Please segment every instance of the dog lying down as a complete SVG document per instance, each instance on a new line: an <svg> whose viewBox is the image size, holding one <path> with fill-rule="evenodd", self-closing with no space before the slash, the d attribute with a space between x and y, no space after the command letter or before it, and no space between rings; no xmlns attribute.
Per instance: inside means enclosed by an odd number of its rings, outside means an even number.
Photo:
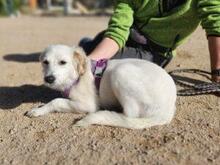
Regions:
<svg viewBox="0 0 220 165"><path fill-rule="evenodd" d="M43 68L44 78L46 86L59 91L64 92L68 91L68 98L58 98L39 108L35 108L25 114L30 117L36 117L44 115L51 112L85 112L89 113L86 117L76 123L75 125L85 127L92 124L105 125L137 129L141 129L157 125L161 125L170 123L175 113L176 89L175 83L165 70L153 63L137 59L132 59L110 60L101 80L99 92L97 92L94 82L94 77L91 70L91 62L80 48L76 47L70 47L62 45L51 45L42 54L40 58ZM99 106L105 109L108 109L121 106L123 110L123 113L119 113L106 110L99 110Z"/></svg>

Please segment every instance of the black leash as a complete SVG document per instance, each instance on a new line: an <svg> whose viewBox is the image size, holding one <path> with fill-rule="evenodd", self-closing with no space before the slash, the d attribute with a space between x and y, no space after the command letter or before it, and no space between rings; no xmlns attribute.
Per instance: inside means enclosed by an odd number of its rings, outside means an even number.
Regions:
<svg viewBox="0 0 220 165"><path fill-rule="evenodd" d="M210 77L211 73L209 72L197 69L179 69L169 72L169 73L172 77L174 79L175 83L184 88L185 89L178 90L177 93L178 96L190 96L206 94L213 94L219 92L220 94L220 84L218 83L211 82L211 79ZM210 82L207 82L190 78L181 76L176 73L190 73L199 75L204 77L210 81Z"/></svg>

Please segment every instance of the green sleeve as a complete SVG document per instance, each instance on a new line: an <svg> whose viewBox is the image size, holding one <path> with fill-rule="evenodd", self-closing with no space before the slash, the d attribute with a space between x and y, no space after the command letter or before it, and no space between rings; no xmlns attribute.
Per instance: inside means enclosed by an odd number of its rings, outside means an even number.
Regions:
<svg viewBox="0 0 220 165"><path fill-rule="evenodd" d="M128 0L118 0L116 4L115 9L113 15L110 19L108 28L105 34L105 37L108 37L114 40L119 46L119 48L122 48L125 44L129 36L130 30L131 25L132 27L133 21L133 14L134 12L131 5Z"/></svg>
<svg viewBox="0 0 220 165"><path fill-rule="evenodd" d="M220 0L198 0L198 13L201 19L201 23L202 27L206 30L207 35L216 35L220 36Z"/></svg>

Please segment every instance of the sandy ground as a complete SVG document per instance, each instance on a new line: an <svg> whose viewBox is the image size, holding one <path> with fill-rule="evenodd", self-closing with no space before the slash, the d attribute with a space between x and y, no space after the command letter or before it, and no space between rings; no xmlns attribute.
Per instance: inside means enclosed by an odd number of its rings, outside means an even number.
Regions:
<svg viewBox="0 0 220 165"><path fill-rule="evenodd" d="M84 115L72 114L50 114L43 117L32 119L27 118L23 114L32 108L47 102L52 99L59 96L59 94L46 88L42 87L41 68L38 62L38 52L42 51L47 45L55 43L61 43L70 45L76 44L80 37L87 36L93 36L99 31L106 27L108 18L95 18L91 17L85 18L26 18L12 19L0 18L0 71L1 75L0 86L0 164L83 164L96 164L101 165L112 164L116 165L133 164L216 164L220 163L220 125L219 98L213 95L209 95L192 97L178 97L177 102L177 109L175 117L170 125L153 127L153 128L142 130L131 130L101 126L92 126L86 129L73 127L73 123ZM178 55L169 66L166 70L172 70L178 68L199 68L205 70L209 70L209 56L207 46L206 38L202 30L198 29L184 46L180 47Z"/></svg>

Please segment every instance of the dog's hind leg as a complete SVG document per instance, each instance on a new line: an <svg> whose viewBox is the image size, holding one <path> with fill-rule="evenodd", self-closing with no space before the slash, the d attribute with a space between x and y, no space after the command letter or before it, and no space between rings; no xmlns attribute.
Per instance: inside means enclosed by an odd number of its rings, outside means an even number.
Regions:
<svg viewBox="0 0 220 165"><path fill-rule="evenodd" d="M82 127L86 127L93 124L104 125L119 127L129 128L134 129L142 129L147 128L158 125L168 124L172 120L175 110L175 104L174 107L169 107L172 109L160 109L162 108L157 106L153 106L150 104L143 104L143 102L139 102L135 99L132 97L128 97L128 95L126 99L126 97L120 97L120 102L122 105L124 114L114 112L110 111L101 111L93 113L91 113L81 120L76 123L75 126Z"/></svg>
<svg viewBox="0 0 220 165"><path fill-rule="evenodd" d="M99 125L105 125L110 126L127 128L132 129L142 129L147 128L158 125L168 124L169 122L165 120L162 120L157 117L152 117L138 118L134 118L128 117L123 114L118 113L111 111L97 111L99 112L91 113L81 120L77 122L74 126L79 127L87 127L90 125L96 124Z"/></svg>
<svg viewBox="0 0 220 165"><path fill-rule="evenodd" d="M168 124L171 121L165 117L159 115L161 110L160 107L155 107L151 106L150 102L145 104L140 100L142 99L136 99L134 96L136 95L130 96L127 92L125 96L120 94L120 90L124 90L121 88L117 90L116 97L118 98L123 108L123 114L118 113L110 111L101 111L87 115L86 117L76 123L75 126L87 127L88 126L93 124L104 125L119 127L129 128L136 129L142 129L158 125Z"/></svg>

